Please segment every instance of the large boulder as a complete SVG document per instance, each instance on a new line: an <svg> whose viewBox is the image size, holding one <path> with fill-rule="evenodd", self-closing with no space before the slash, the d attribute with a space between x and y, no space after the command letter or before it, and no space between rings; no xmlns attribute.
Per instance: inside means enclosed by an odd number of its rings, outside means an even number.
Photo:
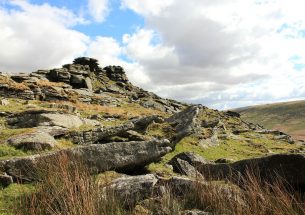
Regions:
<svg viewBox="0 0 305 215"><path fill-rule="evenodd" d="M109 190L113 192L115 195L119 197L121 201L127 203L127 205L134 204L135 202L143 200L152 196L154 192L155 185L157 184L158 180L153 174L146 174L148 175L132 176L124 176L120 178L114 180L109 187L105 187L105 191Z"/></svg>
<svg viewBox="0 0 305 215"><path fill-rule="evenodd" d="M150 141L118 142L99 145L101 144L83 146L37 155L0 161L0 172L4 172L13 177L14 181L29 182L39 180L39 175L42 170L46 168L47 165L55 165L59 162L62 155L67 155L73 159L80 159L87 167L90 173L95 174L110 170L114 170L122 172L131 172L142 168L146 165L150 163L159 161L162 156L171 151L171 148L167 146L169 144L167 140L159 141L161 140L154 140Z"/></svg>
<svg viewBox="0 0 305 215"><path fill-rule="evenodd" d="M272 183L278 179L282 179L286 182L293 186L305 187L305 155L299 154L277 154L265 157L242 160L229 164L206 164L202 165L197 168L203 175L211 178L216 180L229 179L234 181L236 180L236 176L240 178L242 176L246 177L249 172L254 174L259 177L264 181Z"/></svg>
<svg viewBox="0 0 305 215"><path fill-rule="evenodd" d="M75 128L79 127L83 125L87 125L94 126L99 125L99 122L94 120L85 119L81 118L78 116L70 114L63 114L56 112L52 111L40 110L32 110L30 111L26 111L16 114L11 117L7 119L8 124L15 127L22 128L27 127L50 126L57 126L65 128Z"/></svg>
<svg viewBox="0 0 305 215"><path fill-rule="evenodd" d="M33 132L35 133L30 133L17 135L10 137L7 141L8 144L18 149L31 150L41 150L50 149L54 147L56 143L56 141L53 136L47 133L43 132Z"/></svg>

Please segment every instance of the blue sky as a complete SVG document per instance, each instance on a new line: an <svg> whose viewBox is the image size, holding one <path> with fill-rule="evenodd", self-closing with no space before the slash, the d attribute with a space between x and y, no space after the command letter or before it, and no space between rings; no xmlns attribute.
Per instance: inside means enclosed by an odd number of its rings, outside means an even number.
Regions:
<svg viewBox="0 0 305 215"><path fill-rule="evenodd" d="M76 57L85 55L98 58L102 66L113 64L123 65L132 83L163 96L194 103L200 103L215 108L223 109L272 102L305 98L305 15L303 11L305 3L298 0L235 0L231 1L221 0L166 0L55 0L51 1L35 0L0 0L0 56L0 71L15 72L30 72L42 68L53 68L72 61Z"/></svg>

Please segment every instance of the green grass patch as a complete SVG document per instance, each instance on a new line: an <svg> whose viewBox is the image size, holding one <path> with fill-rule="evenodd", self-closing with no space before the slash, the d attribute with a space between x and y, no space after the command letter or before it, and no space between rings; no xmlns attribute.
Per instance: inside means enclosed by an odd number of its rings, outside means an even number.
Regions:
<svg viewBox="0 0 305 215"><path fill-rule="evenodd" d="M193 152L199 155L208 160L212 161L216 160L220 158L225 158L234 161L250 158L259 157L273 154L278 153L288 153L294 150L304 150L304 147L297 144L289 144L283 141L273 140L268 135L261 137L254 137L249 134L240 135L235 139L224 140L220 140L219 144L214 146L204 146L204 143L200 143L200 141L197 137L192 135L184 138L177 144L175 148L172 152L165 155L159 163L150 164L147 169L153 172L163 172L167 173L168 171L164 165L169 161L176 155L183 152Z"/></svg>
<svg viewBox="0 0 305 215"><path fill-rule="evenodd" d="M29 194L35 190L35 189L34 185L30 184L12 184L5 188L0 188L0 215L14 215L14 210L17 209L20 199L21 196L24 195Z"/></svg>
<svg viewBox="0 0 305 215"><path fill-rule="evenodd" d="M15 149L14 147L3 144L0 144L0 160L8 159L14 157L19 157L29 155L29 154L30 153L26 152L19 150Z"/></svg>

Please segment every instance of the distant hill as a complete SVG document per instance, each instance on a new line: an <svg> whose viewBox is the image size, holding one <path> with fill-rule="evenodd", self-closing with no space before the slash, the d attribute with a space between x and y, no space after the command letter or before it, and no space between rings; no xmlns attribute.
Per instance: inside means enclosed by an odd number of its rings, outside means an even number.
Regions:
<svg viewBox="0 0 305 215"><path fill-rule="evenodd" d="M239 112L242 118L248 121L259 124L269 129L277 129L287 133L293 137L294 139L305 140L305 100L300 100L302 101L297 101L277 103L262 105L252 106L236 109L233 111Z"/></svg>

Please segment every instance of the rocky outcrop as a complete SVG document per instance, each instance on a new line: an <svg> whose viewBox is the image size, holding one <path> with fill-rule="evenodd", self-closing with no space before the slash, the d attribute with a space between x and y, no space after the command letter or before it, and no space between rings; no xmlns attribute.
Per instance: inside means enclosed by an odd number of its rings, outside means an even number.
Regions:
<svg viewBox="0 0 305 215"><path fill-rule="evenodd" d="M198 167L197 170L203 174L206 177L217 180L228 179L235 181L239 177L243 176L246 177L249 172L254 174L259 177L263 180L271 183L276 181L276 179L282 179L291 185L296 186L305 187L305 156L300 154L277 154L273 155L260 158L257 158L242 160L229 164L205 164Z"/></svg>
<svg viewBox="0 0 305 215"><path fill-rule="evenodd" d="M110 170L114 170L124 172L134 171L152 162L157 162L160 158L172 149L168 146L168 141L166 140L161 141L157 140L151 140L151 141L111 143L100 145L93 145L83 146L37 155L0 161L0 172L4 172L8 175L13 177L14 181L29 182L39 180L39 175L43 169L47 168L47 165L56 165L56 163L60 162L60 156L65 154L74 159L81 159L87 167L90 173L95 174Z"/></svg>
<svg viewBox="0 0 305 215"><path fill-rule="evenodd" d="M65 128L76 128L85 125L95 126L99 125L99 122L94 120L84 119L72 114L61 114L55 111L39 110L29 110L31 111L26 111L12 115L11 117L7 119L8 124L11 126L18 128L34 127L43 126L57 126Z"/></svg>
<svg viewBox="0 0 305 215"><path fill-rule="evenodd" d="M127 83L128 81L128 79L123 68L120 66L108 66L104 68L105 71L109 79L113 81Z"/></svg>

